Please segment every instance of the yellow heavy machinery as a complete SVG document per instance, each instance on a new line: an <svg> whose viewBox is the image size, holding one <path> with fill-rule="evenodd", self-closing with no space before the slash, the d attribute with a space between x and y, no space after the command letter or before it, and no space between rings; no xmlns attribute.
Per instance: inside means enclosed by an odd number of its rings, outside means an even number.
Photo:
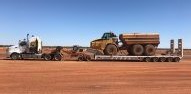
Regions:
<svg viewBox="0 0 191 94"><path fill-rule="evenodd" d="M146 56L150 56L155 55L156 48L157 48L160 43L159 33L134 33L120 34L119 37L119 39L114 33L110 32L105 32L101 38L102 39L98 39L91 42L90 47L94 49L102 51L104 54L105 55L115 55L121 50L128 50L126 51L130 54L128 55L140 56L144 55ZM118 44L123 43L120 45Z"/></svg>

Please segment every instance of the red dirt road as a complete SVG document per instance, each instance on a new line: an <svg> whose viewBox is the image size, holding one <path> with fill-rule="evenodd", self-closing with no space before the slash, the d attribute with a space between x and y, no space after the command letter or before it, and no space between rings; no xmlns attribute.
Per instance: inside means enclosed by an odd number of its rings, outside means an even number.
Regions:
<svg viewBox="0 0 191 94"><path fill-rule="evenodd" d="M133 62L89 62L67 61L56 62L38 61L26 61L28 60L22 61L0 60L0 94L191 94L191 60L184 60L179 63L155 63Z"/></svg>

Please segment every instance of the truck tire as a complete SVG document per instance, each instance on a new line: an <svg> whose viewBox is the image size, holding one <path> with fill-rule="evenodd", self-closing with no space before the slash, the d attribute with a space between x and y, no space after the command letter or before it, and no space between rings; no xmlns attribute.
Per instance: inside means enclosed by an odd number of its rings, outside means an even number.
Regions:
<svg viewBox="0 0 191 94"><path fill-rule="evenodd" d="M91 61L91 57L88 55L87 54L85 58L86 60L87 61Z"/></svg>
<svg viewBox="0 0 191 94"><path fill-rule="evenodd" d="M43 56L44 60L49 61L52 59L52 58L50 54L46 54Z"/></svg>
<svg viewBox="0 0 191 94"><path fill-rule="evenodd" d="M150 62L151 60L151 58L147 57L145 58L144 59L145 62Z"/></svg>
<svg viewBox="0 0 191 94"><path fill-rule="evenodd" d="M62 60L62 56L59 54L55 54L54 56L54 60L57 61L61 61Z"/></svg>
<svg viewBox="0 0 191 94"><path fill-rule="evenodd" d="M78 56L78 61L84 61L85 60L85 56L81 54Z"/></svg>
<svg viewBox="0 0 191 94"><path fill-rule="evenodd" d="M118 51L116 46L111 44L109 46L108 44L104 50L104 55L116 55Z"/></svg>
<svg viewBox="0 0 191 94"><path fill-rule="evenodd" d="M172 57L168 57L167 60L167 62L173 62L173 58Z"/></svg>
<svg viewBox="0 0 191 94"><path fill-rule="evenodd" d="M177 57L172 60L175 62L180 62L180 58L178 57Z"/></svg>
<svg viewBox="0 0 191 94"><path fill-rule="evenodd" d="M143 46L138 44L134 45L132 47L132 54L136 56L141 56L143 54L144 50Z"/></svg>
<svg viewBox="0 0 191 94"><path fill-rule="evenodd" d="M162 57L160 58L159 59L160 62L165 62L166 60L166 58L164 57Z"/></svg>
<svg viewBox="0 0 191 94"><path fill-rule="evenodd" d="M152 60L152 62L158 62L159 58L155 57L153 57Z"/></svg>
<svg viewBox="0 0 191 94"><path fill-rule="evenodd" d="M10 56L12 60L18 60L20 58L20 54L16 53L12 53L11 56Z"/></svg>
<svg viewBox="0 0 191 94"><path fill-rule="evenodd" d="M155 55L156 49L153 45L147 45L146 44L144 53L146 56L150 56Z"/></svg>

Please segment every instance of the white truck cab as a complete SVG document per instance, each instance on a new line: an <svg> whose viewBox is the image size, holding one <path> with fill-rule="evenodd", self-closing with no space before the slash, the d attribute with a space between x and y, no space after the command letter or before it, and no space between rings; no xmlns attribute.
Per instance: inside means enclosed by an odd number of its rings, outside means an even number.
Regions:
<svg viewBox="0 0 191 94"><path fill-rule="evenodd" d="M41 54L42 52L42 42L40 38L36 36L32 36L29 40L29 34L27 34L27 40L25 39L19 41L17 45L12 46L8 47L7 51L6 54L7 52L7 57L10 57L12 59L18 59L26 56L27 55L35 54L33 55L37 54Z"/></svg>

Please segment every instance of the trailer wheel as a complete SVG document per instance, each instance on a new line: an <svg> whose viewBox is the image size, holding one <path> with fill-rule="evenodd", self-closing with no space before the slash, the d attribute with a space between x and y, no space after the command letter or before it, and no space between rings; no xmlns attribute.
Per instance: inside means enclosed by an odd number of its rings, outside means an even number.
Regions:
<svg viewBox="0 0 191 94"><path fill-rule="evenodd" d="M152 60L152 62L158 62L158 58L157 57L153 57Z"/></svg>
<svg viewBox="0 0 191 94"><path fill-rule="evenodd" d="M143 60L146 62L150 62L151 60L151 58L147 57Z"/></svg>
<svg viewBox="0 0 191 94"><path fill-rule="evenodd" d="M78 57L78 61L84 61L85 59L84 60L84 55L79 55Z"/></svg>
<svg viewBox="0 0 191 94"><path fill-rule="evenodd" d="M167 60L167 62L173 62L173 58L172 57L168 57Z"/></svg>
<svg viewBox="0 0 191 94"><path fill-rule="evenodd" d="M91 57L87 55L85 59L87 60L85 61L91 61Z"/></svg>
<svg viewBox="0 0 191 94"><path fill-rule="evenodd" d="M49 61L52 59L51 55L50 54L46 54L42 57L44 57L44 60Z"/></svg>
<svg viewBox="0 0 191 94"><path fill-rule="evenodd" d="M144 53L146 56L150 56L155 55L156 48L152 45L147 45L146 44Z"/></svg>
<svg viewBox="0 0 191 94"><path fill-rule="evenodd" d="M111 44L109 46L108 44L104 50L104 54L107 55L116 55L118 51L116 46Z"/></svg>
<svg viewBox="0 0 191 94"><path fill-rule="evenodd" d="M62 57L60 54L55 54L54 56L54 60L57 61L61 61Z"/></svg>
<svg viewBox="0 0 191 94"><path fill-rule="evenodd" d="M160 62L165 62L166 60L166 58L164 57L162 57L160 58L159 59Z"/></svg>
<svg viewBox="0 0 191 94"><path fill-rule="evenodd" d="M181 60L179 59L181 58L177 57L172 60L175 62L179 62Z"/></svg>
<svg viewBox="0 0 191 94"><path fill-rule="evenodd" d="M18 60L20 58L20 54L16 53L12 53L11 56L10 56L12 60Z"/></svg>
<svg viewBox="0 0 191 94"><path fill-rule="evenodd" d="M143 46L138 44L136 46L135 44L132 48L132 54L136 56L141 56L143 54L144 50Z"/></svg>

